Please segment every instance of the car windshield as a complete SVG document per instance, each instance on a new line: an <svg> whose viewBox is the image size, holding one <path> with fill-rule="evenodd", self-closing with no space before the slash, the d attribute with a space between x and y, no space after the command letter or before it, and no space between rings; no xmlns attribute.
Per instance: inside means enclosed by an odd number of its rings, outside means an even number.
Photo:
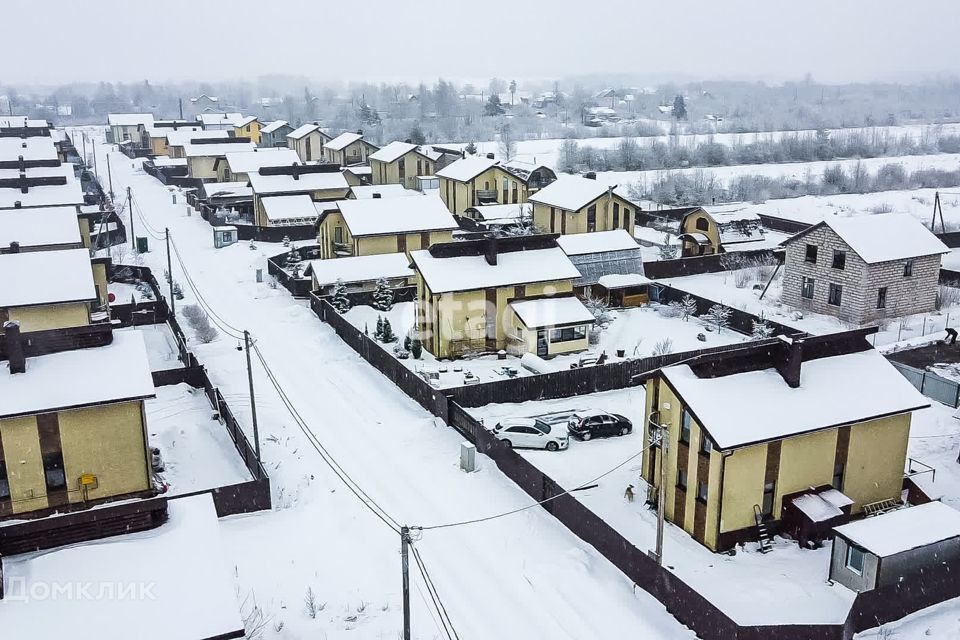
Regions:
<svg viewBox="0 0 960 640"><path fill-rule="evenodd" d="M541 421L537 420L535 423L535 427L540 431L545 434L551 433L551 429L549 425Z"/></svg>

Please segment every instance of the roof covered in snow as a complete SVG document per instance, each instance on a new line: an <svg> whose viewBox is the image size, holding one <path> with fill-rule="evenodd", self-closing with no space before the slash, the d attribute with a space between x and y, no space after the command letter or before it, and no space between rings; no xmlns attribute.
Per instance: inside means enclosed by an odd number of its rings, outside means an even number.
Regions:
<svg viewBox="0 0 960 640"><path fill-rule="evenodd" d="M843 516L844 512L834 504L815 493L806 493L792 499L793 505L808 517L811 522L824 522L833 518Z"/></svg>
<svg viewBox="0 0 960 640"><path fill-rule="evenodd" d="M13 242L18 242L21 247L34 247L50 245L80 245L82 240L76 211L74 207L51 207L49 208L0 210L0 247L6 248Z"/></svg>
<svg viewBox="0 0 960 640"><path fill-rule="evenodd" d="M242 118L242 119L235 123L234 127L240 128L257 121L259 119L255 116L247 116Z"/></svg>
<svg viewBox="0 0 960 640"><path fill-rule="evenodd" d="M292 221L299 221L304 220L312 222L317 219L317 211L310 195L298 195L266 196L260 199L266 216L271 222Z"/></svg>
<svg viewBox="0 0 960 640"><path fill-rule="evenodd" d="M264 125L261 129L261 133L272 133L280 129L285 126L289 126L288 122L284 120L275 120Z"/></svg>
<svg viewBox="0 0 960 640"><path fill-rule="evenodd" d="M342 200L336 204L352 236L380 235L458 229L457 223L438 196L434 194L417 197L388 198L355 200Z"/></svg>
<svg viewBox="0 0 960 640"><path fill-rule="evenodd" d="M389 163L397 160L408 153L417 149L417 145L410 143L398 141L393 141L383 147L369 156L370 159Z"/></svg>
<svg viewBox="0 0 960 640"><path fill-rule="evenodd" d="M132 126L143 125L148 128L153 126L154 118L151 113L135 113L131 114L108 114L108 122L109 126Z"/></svg>
<svg viewBox="0 0 960 640"><path fill-rule="evenodd" d="M80 637L101 640L126 640L133 634L139 640L157 640L243 637L244 630L230 568L224 559L217 515L210 494L169 500L169 519L157 529L49 550L39 554L25 554L4 559L4 572L12 590L0 604L0 617L4 622L4 629L11 637L30 638ZM31 587L55 585L89 590L89 596L29 598ZM129 587L132 591L128 597L102 597L111 593L124 594ZM20 598L14 585L20 586L27 591ZM110 591L100 591L105 584L110 586Z"/></svg>
<svg viewBox="0 0 960 640"><path fill-rule="evenodd" d="M320 125L313 123L307 123L296 128L286 135L289 138L298 139L302 138L312 132L320 129ZM323 131L318 131L326 137L329 137Z"/></svg>
<svg viewBox="0 0 960 640"><path fill-rule="evenodd" d="M761 223L759 215L755 212L743 210L719 210L717 211L709 211L708 213L718 225L723 225L738 222Z"/></svg>
<svg viewBox="0 0 960 640"><path fill-rule="evenodd" d="M207 113L202 113L196 116L197 120L201 122L204 126L227 125L235 126L244 119L240 112L209 112Z"/></svg>
<svg viewBox="0 0 960 640"><path fill-rule="evenodd" d="M929 400L923 396L877 351L872 350L806 361L801 364L801 385L797 389L789 386L774 368L700 379L688 365L666 367L660 371L720 449L729 449L833 427L856 423L884 416L906 413L930 406ZM749 397L751 402L737 402Z"/></svg>
<svg viewBox="0 0 960 640"><path fill-rule="evenodd" d="M265 166L283 166L299 162L299 158L294 150L286 148L263 148L246 151L229 152L225 155L225 159L232 173L248 173L256 171Z"/></svg>
<svg viewBox="0 0 960 640"><path fill-rule="evenodd" d="M785 244L803 237L814 229L824 225L828 226L868 264L939 254L949 253L950 249L934 235L921 223L912 216L904 214L877 214L828 219L788 239Z"/></svg>
<svg viewBox="0 0 960 640"><path fill-rule="evenodd" d="M639 246L627 231L620 229L608 231L562 235L556 239L558 244L569 256L613 251L632 250L638 249Z"/></svg>
<svg viewBox="0 0 960 640"><path fill-rule="evenodd" d="M280 193L303 193L326 190L347 190L349 185L342 173L338 172L325 172L303 173L296 177L288 174L264 175L258 172L249 172L248 177L251 185L255 193L259 194Z"/></svg>
<svg viewBox="0 0 960 640"><path fill-rule="evenodd" d="M342 150L355 142L362 140L362 134L354 132L345 132L328 141L324 144L324 148L336 151Z"/></svg>
<svg viewBox="0 0 960 640"><path fill-rule="evenodd" d="M595 320L594 316L579 299L573 296L563 296L528 300L514 300L508 304L528 329L585 324L592 324Z"/></svg>
<svg viewBox="0 0 960 640"><path fill-rule="evenodd" d="M191 132L195 133L203 131L200 125L181 125L174 129L171 127L156 127L148 130L148 135L152 138L167 138L168 134L175 131L178 132Z"/></svg>
<svg viewBox="0 0 960 640"><path fill-rule="evenodd" d="M171 129L166 132L166 138L169 146L182 146L194 140L205 139L232 139L229 131L221 130L211 130L207 131L203 130L196 131L185 128L180 128L176 130Z"/></svg>
<svg viewBox="0 0 960 640"><path fill-rule="evenodd" d="M205 196L209 198L240 197L252 196L253 191L246 182L220 182L218 183L204 183L203 189Z"/></svg>
<svg viewBox="0 0 960 640"><path fill-rule="evenodd" d="M21 156L26 160L55 160L59 157L53 140L48 137L32 137L24 139L17 137L0 137L0 160L9 161L15 161Z"/></svg>
<svg viewBox="0 0 960 640"><path fill-rule="evenodd" d="M497 160L489 158L485 156L468 156L455 161L435 173L438 177L445 178L461 182L468 182L492 167L498 164Z"/></svg>
<svg viewBox="0 0 960 640"><path fill-rule="evenodd" d="M532 205L525 203L518 203L516 204L507 204L483 205L469 208L468 211L476 212L478 219L485 222L516 223L521 221L526 215L529 220L532 215Z"/></svg>
<svg viewBox="0 0 960 640"><path fill-rule="evenodd" d="M610 189L615 188L615 185L609 185L595 180L577 176L564 175L529 197L529 201L570 211L577 211L603 195Z"/></svg>
<svg viewBox="0 0 960 640"><path fill-rule="evenodd" d="M172 158L168 156L155 156L152 160L153 164L158 167L177 166L186 166L187 162L186 158Z"/></svg>
<svg viewBox="0 0 960 640"><path fill-rule="evenodd" d="M604 278L612 276L626 276L642 278L644 282L634 283L641 284L648 282L644 277L642 249L626 230L612 230L610 231L565 235L558 237L557 242L577 268L582 276L575 281L574 286L586 286L604 282Z"/></svg>
<svg viewBox="0 0 960 640"><path fill-rule="evenodd" d="M406 278L412 277L416 274L410 267L410 261L406 253L395 253L350 257L322 260L313 260L309 262L309 271L315 278L318 285L322 287L334 284L338 279L348 284L361 282L374 281L382 277L387 279Z"/></svg>
<svg viewBox="0 0 960 640"><path fill-rule="evenodd" d="M938 501L934 501L925 504L893 511L840 526L835 528L835 532L871 553L880 557L886 557L960 536L960 512Z"/></svg>
<svg viewBox="0 0 960 640"><path fill-rule="evenodd" d="M0 254L0 300L0 307L14 307L94 300L96 296L89 251L83 248L64 250Z"/></svg>
<svg viewBox="0 0 960 640"><path fill-rule="evenodd" d="M598 280L598 284L608 289L615 289L650 284L652 281L644 275L636 273L628 273L626 274L609 274L601 276Z"/></svg>
<svg viewBox="0 0 960 640"><path fill-rule="evenodd" d="M75 178L74 169L74 165L69 163L64 163L56 166L26 167L22 172L17 168L0 169L0 179L10 179L17 178L22 174L29 178L34 177L66 177L71 180Z"/></svg>
<svg viewBox="0 0 960 640"><path fill-rule="evenodd" d="M80 205L84 203L84 197L80 182L72 178L68 178L65 184L57 185L50 185L30 186L26 194L19 188L0 188L0 209L13 208L18 201L22 207L51 207L71 205Z"/></svg>
<svg viewBox="0 0 960 640"><path fill-rule="evenodd" d="M223 141L224 142L199 144L193 143L187 143L183 145L184 153L187 158L196 157L215 157L224 156L228 153L241 152L247 151L252 152L256 147L255 143L235 141L231 142Z"/></svg>
<svg viewBox="0 0 960 640"><path fill-rule="evenodd" d="M111 344L101 347L66 351L26 359L26 373L9 374L9 362L0 363L0 419L60 409L72 408L151 397L155 394L153 380L143 337L139 331L114 332Z"/></svg>
<svg viewBox="0 0 960 640"><path fill-rule="evenodd" d="M408 196L423 196L421 192L406 188L402 185L398 184L384 184L382 185L371 185L355 186L351 187L351 191L357 199L372 199L375 194L379 193L381 198L410 197Z"/></svg>
<svg viewBox="0 0 960 640"><path fill-rule="evenodd" d="M21 128L25 127L30 128L46 128L50 126L48 121L43 119L32 119L25 116L4 116L0 118L0 128Z"/></svg>
<svg viewBox="0 0 960 640"><path fill-rule="evenodd" d="M449 257L434 257L427 249L410 253L413 263L433 293L464 291L577 278L580 274L560 247L499 253L496 266L488 264L484 255L472 255Z"/></svg>

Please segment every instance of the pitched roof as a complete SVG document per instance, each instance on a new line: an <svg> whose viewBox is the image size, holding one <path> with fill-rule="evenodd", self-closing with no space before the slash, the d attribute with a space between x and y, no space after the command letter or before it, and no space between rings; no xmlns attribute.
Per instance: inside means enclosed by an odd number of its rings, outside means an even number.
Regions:
<svg viewBox="0 0 960 640"><path fill-rule="evenodd" d="M960 512L938 501L928 503L908 508L904 508L843 525L835 528L836 533L868 551L880 557L886 557L960 536Z"/></svg>
<svg viewBox="0 0 960 640"><path fill-rule="evenodd" d="M442 169L436 172L436 176L462 182L467 182L498 164L497 160L489 158L485 156L469 156L453 162Z"/></svg>
<svg viewBox="0 0 960 640"><path fill-rule="evenodd" d="M337 203L340 213L353 236L362 236L420 232L438 230L451 230L459 228L457 223L438 196L434 194L419 197L352 200L342 200Z"/></svg>
<svg viewBox="0 0 960 640"><path fill-rule="evenodd" d="M613 189L616 185L607 185L598 181L578 176L570 176L564 175L529 197L529 201L570 211L577 211L606 193L609 189Z"/></svg>
<svg viewBox="0 0 960 640"><path fill-rule="evenodd" d="M194 157L201 157L224 156L228 153L248 151L253 151L256 147L255 143L251 142L242 142L236 141L230 142L224 141L217 143L207 144L187 143L183 145L184 149L184 153L187 158Z"/></svg>
<svg viewBox="0 0 960 640"><path fill-rule="evenodd" d="M313 222L317 217L317 211L312 200L309 195L267 196L260 199L265 214L271 222L290 221L299 221L303 220Z"/></svg>
<svg viewBox="0 0 960 640"><path fill-rule="evenodd" d="M22 248L52 245L80 245L82 242L76 209L68 206L33 209L16 209L0 210L0 247L7 247L13 242L18 242Z"/></svg>
<svg viewBox="0 0 960 640"><path fill-rule="evenodd" d="M320 125L313 123L306 123L296 128L286 135L289 138L298 139L302 138L312 132L320 129ZM327 137L321 130L320 133Z"/></svg>
<svg viewBox="0 0 960 640"><path fill-rule="evenodd" d="M620 229L607 231L562 235L557 238L557 242L567 255L578 255L605 252L629 250L635 250L640 247L627 231Z"/></svg>
<svg viewBox="0 0 960 640"><path fill-rule="evenodd" d="M272 133L285 126L290 126L287 121L283 120L277 120L271 122L267 124L261 128L261 133Z"/></svg>
<svg viewBox="0 0 960 640"><path fill-rule="evenodd" d="M827 428L856 423L883 416L906 413L930 406L928 399L923 396L876 350L864 351L802 362L800 387L791 388L774 368L700 379L687 364L663 368L661 374L676 391L720 449L734 448L764 441L779 439ZM750 398L750 402L740 402L744 398Z"/></svg>
<svg viewBox="0 0 960 640"><path fill-rule="evenodd" d="M420 191L405 188L402 184L384 184L382 185L369 185L355 186L351 187L351 191L357 200L373 199L374 194L380 194L380 198L391 198L400 197L419 196L423 195Z"/></svg>
<svg viewBox="0 0 960 640"><path fill-rule="evenodd" d="M15 161L21 156L26 160L55 160L59 157L54 143L50 137L32 137L24 139L17 137L0 137L0 160Z"/></svg>
<svg viewBox="0 0 960 640"><path fill-rule="evenodd" d="M205 125L218 125L229 124L234 126L239 122L243 120L242 114L238 112L211 112L198 114L196 118Z"/></svg>
<svg viewBox="0 0 960 640"><path fill-rule="evenodd" d="M910 258L949 253L951 250L914 217L904 214L878 214L829 219L793 236L783 244L787 244L804 236L813 230L825 225L831 229L866 262L870 264Z"/></svg>
<svg viewBox="0 0 960 640"><path fill-rule="evenodd" d="M46 411L152 397L154 389L151 371L143 338L139 331L114 332L111 344L101 347L66 351L27 359L25 373L9 374L9 362L0 363L0 418L38 413ZM36 255L44 255L57 252L42 252Z"/></svg>
<svg viewBox="0 0 960 640"><path fill-rule="evenodd" d="M575 296L558 296L528 300L514 300L508 304L528 329L579 324L592 324L595 318L592 312Z"/></svg>
<svg viewBox="0 0 960 640"><path fill-rule="evenodd" d="M250 172L248 176L250 184L256 194L285 193L304 193L323 190L346 190L350 187L341 172L301 173L298 178L288 174L264 175L258 172Z"/></svg>
<svg viewBox="0 0 960 640"><path fill-rule="evenodd" d="M345 132L330 140L324 144L324 148L336 151L342 150L349 145L355 142L362 140L362 134L354 132Z"/></svg>
<svg viewBox="0 0 960 640"><path fill-rule="evenodd" d="M575 267L559 247L499 253L496 266L488 264L484 255L464 255L449 257L435 257L427 250L411 252L411 258L416 268L433 293L454 292L577 278L579 274Z"/></svg>
<svg viewBox="0 0 960 640"><path fill-rule="evenodd" d="M389 163L397 160L408 153L418 150L417 145L411 143L398 141L393 141L381 148L377 151L369 156L370 159Z"/></svg>
<svg viewBox="0 0 960 640"><path fill-rule="evenodd" d="M68 177L65 184L51 185L29 186L27 193L23 193L20 188L0 188L0 209L13 208L18 201L22 207L41 207L75 205L82 205L84 201L84 195L79 181Z"/></svg>
<svg viewBox="0 0 960 640"><path fill-rule="evenodd" d="M249 124L258 120L257 116L247 116L236 122L234 126L238 128L243 127Z"/></svg>
<svg viewBox="0 0 960 640"><path fill-rule="evenodd" d="M225 160L232 173L248 173L256 171L265 166L284 166L299 162L299 158L294 150L287 148L256 148L252 150L225 153Z"/></svg>
<svg viewBox="0 0 960 640"><path fill-rule="evenodd" d="M354 283L370 281L374 281L381 277L389 279L413 277L415 273L410 267L410 262L405 253L395 253L338 258L333 260L316 260L310 261L308 270L314 277L319 286L330 286L340 279L345 283Z"/></svg>
<svg viewBox="0 0 960 640"><path fill-rule="evenodd" d="M0 254L0 282L5 283L0 289L0 307L15 307L95 300L96 296L89 251L83 248L64 250Z"/></svg>
<svg viewBox="0 0 960 640"><path fill-rule="evenodd" d="M169 146L182 146L191 142L191 140L220 139L227 140L232 138L229 131L223 130L189 130L186 128L182 127L176 130L170 129L166 131L166 138Z"/></svg>

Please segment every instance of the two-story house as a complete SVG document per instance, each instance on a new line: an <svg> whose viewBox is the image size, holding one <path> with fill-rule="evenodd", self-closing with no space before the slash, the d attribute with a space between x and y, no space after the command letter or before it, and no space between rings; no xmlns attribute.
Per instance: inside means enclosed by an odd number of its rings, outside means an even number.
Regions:
<svg viewBox="0 0 960 640"><path fill-rule="evenodd" d="M534 225L548 233L571 234L623 229L632 235L634 229L636 206L615 192L615 185L604 185L593 178L576 176L563 176L530 196L529 201L534 204L533 217Z"/></svg>
<svg viewBox="0 0 960 640"><path fill-rule="evenodd" d="M151 113L136 113L132 114L108 114L108 126L111 141L115 144L131 141L137 146L148 146L144 140L144 135L147 130L153 128L154 118Z"/></svg>
<svg viewBox="0 0 960 640"><path fill-rule="evenodd" d="M260 137L259 146L266 148L273 148L280 147L287 148L287 137L294 129L286 120L277 120L264 124L260 129Z"/></svg>
<svg viewBox="0 0 960 640"><path fill-rule="evenodd" d="M261 139L261 124L258 118L254 116L247 116L234 123L233 130L235 136L240 137L247 138L256 145L260 145Z"/></svg>
<svg viewBox="0 0 960 640"><path fill-rule="evenodd" d="M442 153L435 151L430 146L418 145L407 142L394 141L368 156L372 172L372 184L377 185L399 184L408 189L415 189L417 185L416 177L421 176L432 176L437 169L437 161L443 157Z"/></svg>
<svg viewBox="0 0 960 640"><path fill-rule="evenodd" d="M266 166L248 174L248 181L253 191L255 224L259 226L272 226L271 219L264 205L263 199L284 196L306 195L314 202L329 202L346 198L350 188L348 183L335 165L304 165L295 164L287 166ZM296 201L287 200L273 201L272 214L275 220L291 220L291 211L296 214L296 219L301 219L302 215L309 214L301 199ZM315 221L316 211L312 215Z"/></svg>
<svg viewBox="0 0 960 640"><path fill-rule="evenodd" d="M318 123L307 123L289 132L286 136L287 146L295 151L303 163L318 162L323 159L323 146L333 138L321 129Z"/></svg>
<svg viewBox="0 0 960 640"><path fill-rule="evenodd" d="M324 143L323 154L326 162L335 163L342 167L360 164L366 164L368 157L380 148L364 140L362 132L346 132Z"/></svg>
<svg viewBox="0 0 960 640"><path fill-rule="evenodd" d="M819 223L785 241L786 252L781 300L790 306L839 317L845 321L861 324L887 317L896 317L932 311L936 306L941 256L950 250L917 220L909 215L881 214L829 219Z"/></svg>
<svg viewBox="0 0 960 640"><path fill-rule="evenodd" d="M248 182L250 173L257 171L262 167L277 166L289 166L299 162L299 158L293 150L286 148L258 148L252 150L231 152L216 160L214 168L217 174L217 182Z"/></svg>

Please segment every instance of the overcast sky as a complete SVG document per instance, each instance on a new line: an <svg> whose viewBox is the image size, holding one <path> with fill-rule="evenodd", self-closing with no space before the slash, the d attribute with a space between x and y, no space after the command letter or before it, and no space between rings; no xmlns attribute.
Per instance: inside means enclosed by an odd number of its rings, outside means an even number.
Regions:
<svg viewBox="0 0 960 640"><path fill-rule="evenodd" d="M297 0L95 0L79 4L74 0L4 0L0 17L7 26L0 41L0 82L58 83L79 80L222 80L278 73L305 75L316 80L433 80L441 76L452 80L553 78L603 72L708 78L793 79L810 72L816 80L834 82L857 80L917 80L957 72L956 32L960 23L960 0L807 0L786 3L780 0L658 0L485 0L471 4L462 0L361 0L355 1Z"/></svg>

